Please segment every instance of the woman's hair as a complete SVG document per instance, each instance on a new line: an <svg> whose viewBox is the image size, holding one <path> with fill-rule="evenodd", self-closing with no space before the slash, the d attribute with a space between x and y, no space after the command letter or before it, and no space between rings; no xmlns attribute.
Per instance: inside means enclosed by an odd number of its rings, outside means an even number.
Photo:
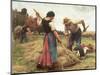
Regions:
<svg viewBox="0 0 100 75"><path fill-rule="evenodd" d="M49 11L46 16L47 17L54 17L55 15L56 14L52 11Z"/></svg>

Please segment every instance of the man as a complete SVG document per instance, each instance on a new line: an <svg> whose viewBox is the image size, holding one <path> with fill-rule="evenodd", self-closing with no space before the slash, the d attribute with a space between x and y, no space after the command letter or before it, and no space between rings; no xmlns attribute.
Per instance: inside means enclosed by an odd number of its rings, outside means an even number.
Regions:
<svg viewBox="0 0 100 75"><path fill-rule="evenodd" d="M65 32L64 32L64 35L66 36L66 35L69 35L68 44L67 44L67 47L68 49L72 50L72 47L74 43L74 40L76 42L76 47L74 48L74 50L79 50L79 53L80 53L80 58L84 57L85 54L84 54L83 48L80 46L81 45L81 34L82 34L82 32L80 28L78 25L82 25L84 30L82 31L85 32L87 30L88 26L85 28L85 23L84 23L84 20L81 20L76 22L73 22L72 20L66 17L66 18L64 18L63 23L65 27ZM70 35L69 34L70 34Z"/></svg>
<svg viewBox="0 0 100 75"><path fill-rule="evenodd" d="M27 34L25 33L29 32L29 26L25 25L24 25L21 30L20 35L20 43L23 43L28 41L27 38Z"/></svg>

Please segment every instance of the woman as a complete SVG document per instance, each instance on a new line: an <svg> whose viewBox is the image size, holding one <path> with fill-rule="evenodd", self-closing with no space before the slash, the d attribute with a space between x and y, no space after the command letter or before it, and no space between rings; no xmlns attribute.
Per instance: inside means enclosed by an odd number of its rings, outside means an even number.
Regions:
<svg viewBox="0 0 100 75"><path fill-rule="evenodd" d="M39 59L39 61L37 67L43 67L41 68L45 67L51 69L55 68L53 67L57 62L57 49L56 38L60 44L61 42L61 40L58 34L55 29L54 25L52 21L54 19L55 13L53 11L49 11L46 16L47 17L43 18L41 23L43 27L45 35L44 38L43 46L43 50L41 55Z"/></svg>

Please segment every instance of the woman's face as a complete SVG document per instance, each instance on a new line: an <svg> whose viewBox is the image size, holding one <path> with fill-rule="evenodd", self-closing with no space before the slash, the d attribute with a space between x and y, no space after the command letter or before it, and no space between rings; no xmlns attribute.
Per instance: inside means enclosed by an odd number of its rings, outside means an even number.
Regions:
<svg viewBox="0 0 100 75"><path fill-rule="evenodd" d="M55 17L50 17L50 20L53 20L54 18Z"/></svg>

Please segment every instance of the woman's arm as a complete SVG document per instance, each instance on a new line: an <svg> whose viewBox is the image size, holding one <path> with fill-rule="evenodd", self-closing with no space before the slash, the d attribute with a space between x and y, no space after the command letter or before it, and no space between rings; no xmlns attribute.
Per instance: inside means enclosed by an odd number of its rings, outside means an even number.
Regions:
<svg viewBox="0 0 100 75"><path fill-rule="evenodd" d="M51 29L58 41L59 42L61 43L61 40L58 33L57 32L55 27L54 22L50 22L52 23L49 23L49 25L51 28Z"/></svg>
<svg viewBox="0 0 100 75"><path fill-rule="evenodd" d="M61 38L60 38L58 33L56 32L58 31L53 31L53 32L59 43L62 43Z"/></svg>

